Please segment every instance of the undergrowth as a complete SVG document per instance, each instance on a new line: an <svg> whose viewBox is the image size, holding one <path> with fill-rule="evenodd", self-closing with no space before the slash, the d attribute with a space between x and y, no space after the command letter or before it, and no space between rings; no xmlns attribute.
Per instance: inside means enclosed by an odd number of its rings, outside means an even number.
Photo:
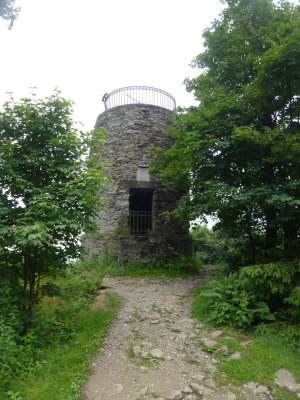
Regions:
<svg viewBox="0 0 300 400"><path fill-rule="evenodd" d="M22 335L21 329L23 322L21 313L5 297L1 297L0 313L0 398L4 400L31 400L36 399L67 400L75 399L87 373L89 360L98 348L100 340L118 304L117 300L110 296L107 309L93 311L89 309L97 290L100 286L104 275L99 265L93 262L80 261L70 265L66 270L55 277L44 279L41 289L42 296L36 308L33 325L26 335Z"/></svg>
<svg viewBox="0 0 300 400"><path fill-rule="evenodd" d="M242 357L239 359L224 360L218 369L217 376L222 385L230 382L234 384L244 384L251 381L258 382L276 390L277 394L273 393L273 398L282 400L295 399L296 395L291 393L284 388L280 388L274 383L274 379L278 370L282 368L285 368L292 372L299 380L300 376L300 364L299 360L300 352L295 352L294 347L286 346L286 341L282 337L284 330L279 334L272 334L267 327L264 331L258 332L248 332L247 339L252 339L253 343L245 348L239 346L238 350L242 351Z"/></svg>
<svg viewBox="0 0 300 400"><path fill-rule="evenodd" d="M120 264L118 263L116 255L113 253L105 253L98 257L92 258L91 262L99 265L103 273L115 276L150 276L154 277L156 276L179 277L193 275L197 274L202 266L192 257L185 257L181 256L170 260L155 259L148 262L127 262Z"/></svg>
<svg viewBox="0 0 300 400"><path fill-rule="evenodd" d="M300 271L298 263L273 263L271 264L250 266L241 268L238 272L230 273L227 275L221 274L210 279L207 284L198 290L193 310L193 315L202 319L216 326L220 326L229 325L244 329L264 323L271 323L287 321L291 324L298 324L300 315L300 296L299 285Z"/></svg>
<svg viewBox="0 0 300 400"><path fill-rule="evenodd" d="M280 262L269 264L244 267L235 272L227 274L220 274L209 279L206 285L193 291L196 296L192 310L193 316L215 327L222 327L226 333L232 336L232 340L219 339L219 346L226 345L227 349L224 354L215 348L211 350L219 355L222 363L217 373L220 383L225 384L229 381L238 384L254 381L274 388L273 399L296 399L295 395L282 388L277 387L274 382L276 372L282 368L287 368L300 380L300 298L299 284L300 272L298 263L286 263ZM237 350L242 352L242 357L238 359L228 359L228 356ZM246 347L240 346L239 341L251 340L252 344Z"/></svg>
<svg viewBox="0 0 300 400"><path fill-rule="evenodd" d="M5 295L0 297L0 398L4 400L32 400L36 399L51 400L72 400L77 398L80 388L86 377L90 357L97 349L101 338L117 306L118 301L111 297L107 309L93 311L89 309L97 290L101 285L103 278L105 274L124 276L184 276L197 273L198 269L192 258L179 258L168 262L157 260L148 263L130 262L119 265L114 254L108 253L98 257L94 257L87 261L81 260L69 265L67 269L52 277L44 278L41 287L41 296L35 310L33 325L27 333L23 335L24 317L11 297Z"/></svg>

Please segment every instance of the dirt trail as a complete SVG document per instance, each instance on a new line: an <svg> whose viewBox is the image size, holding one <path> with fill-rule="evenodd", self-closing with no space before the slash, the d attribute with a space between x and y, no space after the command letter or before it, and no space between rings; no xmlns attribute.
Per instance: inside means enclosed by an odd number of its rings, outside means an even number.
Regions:
<svg viewBox="0 0 300 400"><path fill-rule="evenodd" d="M192 288L199 287L203 282L203 278L119 278L111 278L105 278L103 283L107 291L119 295L122 299L122 305L111 325L99 355L93 362L94 372L89 378L83 389L85 400L129 400L146 399L201 400L272 399L267 387L261 392L243 387L238 388L232 386L218 387L213 378L219 362L203 350L199 340L200 336L204 341L213 340L223 332L214 331L204 337L203 325L190 317L190 311L193 298L189 293Z"/></svg>

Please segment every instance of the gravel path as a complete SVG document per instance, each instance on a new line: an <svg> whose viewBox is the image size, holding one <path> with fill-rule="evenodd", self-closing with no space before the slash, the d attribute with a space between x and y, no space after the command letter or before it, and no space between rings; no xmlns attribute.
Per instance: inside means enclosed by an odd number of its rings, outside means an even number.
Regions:
<svg viewBox="0 0 300 400"><path fill-rule="evenodd" d="M83 389L85 400L150 400L155 398L161 400L169 399L178 400L211 400L260 399L264 400L273 398L266 387L259 388L253 381L252 387L217 386L214 377L219 361L203 350L199 341L199 337L208 345L213 345L217 337L224 333L216 330L204 335L203 325L189 316L193 298L189 293L191 289L201 286L204 278L129 278L104 278L103 284L110 293L114 293L121 297L122 304L114 320L111 325L99 355L93 362L94 372L89 378Z"/></svg>

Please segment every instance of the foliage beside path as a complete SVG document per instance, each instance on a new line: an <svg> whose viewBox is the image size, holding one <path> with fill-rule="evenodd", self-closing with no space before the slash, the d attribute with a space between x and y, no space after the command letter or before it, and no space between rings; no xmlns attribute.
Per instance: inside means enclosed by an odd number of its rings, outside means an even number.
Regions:
<svg viewBox="0 0 300 400"><path fill-rule="evenodd" d="M9 314L1 313L0 348L0 398L4 400L72 400L78 398L80 387L84 382L88 372L91 357L97 353L104 333L119 303L115 297L109 295L105 308L91 310L90 307L102 282L103 276L99 263L80 261L70 266L54 278L49 278L43 282L43 297L36 309L33 326L26 336L20 336L18 328L20 324L17 314L13 316L14 310L9 310Z"/></svg>
<svg viewBox="0 0 300 400"><path fill-rule="evenodd" d="M300 377L300 348L299 301L299 266L298 262L290 263L279 263L249 266L241 268L237 271L228 273L228 264L222 272L215 266L217 272L216 276L210 277L204 286L193 291L196 296L191 314L203 323L203 331L217 328L222 329L220 337L216 340L205 342L201 342L207 352L217 358L221 363L215 376L221 384L231 383L246 386L259 393L258 385L264 385L272 395L275 400L298 399L297 394L290 391L284 387L280 387L275 383L276 373L282 369L288 369L299 381Z"/></svg>

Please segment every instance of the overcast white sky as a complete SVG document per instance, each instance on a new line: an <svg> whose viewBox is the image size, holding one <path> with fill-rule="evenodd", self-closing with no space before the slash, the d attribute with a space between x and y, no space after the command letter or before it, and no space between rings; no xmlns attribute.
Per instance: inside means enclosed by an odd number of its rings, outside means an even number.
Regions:
<svg viewBox="0 0 300 400"><path fill-rule="evenodd" d="M193 95L186 93L183 83L184 78L194 76L200 71L194 71L189 65L193 58L202 51L202 31L216 18L223 7L219 0L150 0L19 0L18 4L23 8L11 31L7 29L8 23L0 20L1 53L0 76L1 87L0 96L0 105L7 99L5 92L14 92L17 98L30 94L29 87L37 87L39 96L50 95L54 88L60 89L63 96L74 101L74 119L83 123L85 131L92 129L97 117L103 111L102 94L121 87L135 85L145 85L157 87L167 91L175 97L178 105L188 106L194 103Z"/></svg>

